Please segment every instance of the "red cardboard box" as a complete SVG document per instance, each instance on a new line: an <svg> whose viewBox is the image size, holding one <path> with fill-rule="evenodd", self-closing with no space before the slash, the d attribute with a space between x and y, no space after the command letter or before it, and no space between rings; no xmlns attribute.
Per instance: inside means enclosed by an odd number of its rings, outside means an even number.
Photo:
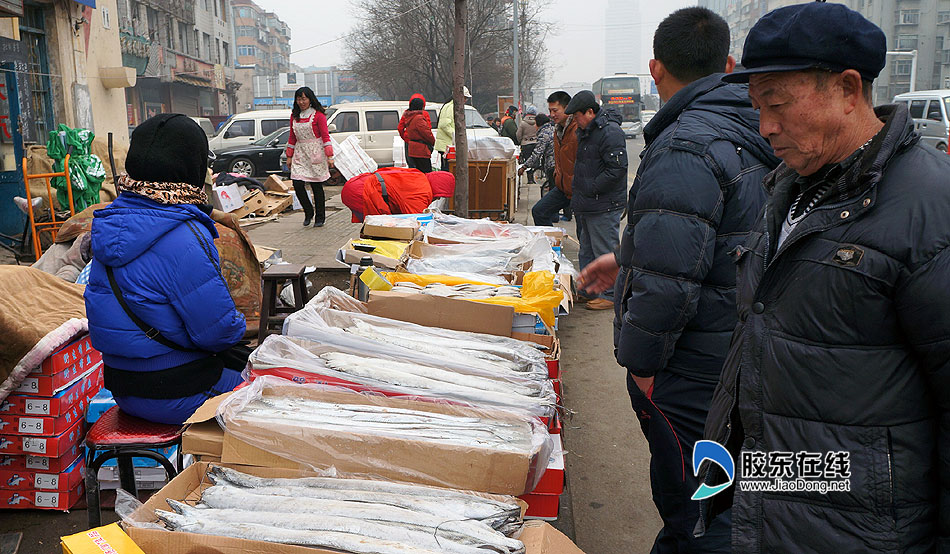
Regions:
<svg viewBox="0 0 950 554"><path fill-rule="evenodd" d="M0 489L9 490L57 491L67 492L73 489L83 481L84 465L83 457L79 455L66 470L60 473L58 472L11 470L0 469Z"/></svg>
<svg viewBox="0 0 950 554"><path fill-rule="evenodd" d="M84 451L80 445L75 445L59 458L46 457L31 455L0 455L0 471L16 470L25 471L33 471L37 470L56 473L65 471Z"/></svg>
<svg viewBox="0 0 950 554"><path fill-rule="evenodd" d="M84 410L89 398L84 397L83 401L73 406L60 415L46 417L18 415L0 415L0 432L12 434L46 436L55 436L68 430L75 422L84 418Z"/></svg>
<svg viewBox="0 0 950 554"><path fill-rule="evenodd" d="M41 509L65 511L76 505L84 497L84 486L81 480L75 488L67 492L43 491L36 490L26 491L16 491L0 490L0 509Z"/></svg>
<svg viewBox="0 0 950 554"><path fill-rule="evenodd" d="M65 432L57 436L51 437L25 436L13 434L6 434L0 435L0 454L29 454L54 458L59 458L81 443L85 430L84 419L80 418L72 427Z"/></svg>
<svg viewBox="0 0 950 554"><path fill-rule="evenodd" d="M525 514L526 519L556 520L558 517L560 495L545 495L532 493L518 497L527 503L528 507Z"/></svg>
<svg viewBox="0 0 950 554"><path fill-rule="evenodd" d="M30 375L44 375L49 376L69 371L75 376L101 361L101 354L92 347L89 335L85 335L62 347L47 358L40 367L32 371Z"/></svg>
<svg viewBox="0 0 950 554"><path fill-rule="evenodd" d="M14 392L19 394L37 396L52 397L71 386L80 380L90 376L102 366L101 360L89 366L75 364L62 372L51 375L42 375L30 374Z"/></svg>
<svg viewBox="0 0 950 554"><path fill-rule="evenodd" d="M88 403L88 399L95 395L101 388L101 365L92 374L78 381L54 396L44 397L14 393L9 395L4 401L0 402L0 417L10 415L49 416L57 416L82 403L82 411ZM6 428L1 432L7 432L10 428Z"/></svg>
<svg viewBox="0 0 950 554"><path fill-rule="evenodd" d="M547 468L535 488L530 494L559 495L563 492L565 479L565 471L564 456L561 439L560 435L553 435L554 447L548 462Z"/></svg>

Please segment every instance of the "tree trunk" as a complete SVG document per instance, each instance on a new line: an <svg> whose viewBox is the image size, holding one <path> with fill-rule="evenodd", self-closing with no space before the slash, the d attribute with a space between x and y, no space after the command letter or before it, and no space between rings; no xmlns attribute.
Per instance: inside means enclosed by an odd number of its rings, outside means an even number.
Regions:
<svg viewBox="0 0 950 554"><path fill-rule="evenodd" d="M468 217L469 197L468 151L465 112L465 98L463 93L465 60L467 0L455 0L455 23L453 73L453 95L455 126L456 167L456 185L454 195L455 214L461 217Z"/></svg>

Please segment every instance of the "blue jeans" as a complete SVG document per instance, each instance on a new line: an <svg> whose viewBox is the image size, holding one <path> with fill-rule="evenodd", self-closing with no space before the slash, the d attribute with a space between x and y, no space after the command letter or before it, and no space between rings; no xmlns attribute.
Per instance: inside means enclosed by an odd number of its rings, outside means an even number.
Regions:
<svg viewBox="0 0 950 554"><path fill-rule="evenodd" d="M596 213L574 213L577 237L580 244L579 255L580 270L582 270L594 260L601 255L613 252L619 243L620 221L623 214L621 209L608 212ZM598 296L609 300L613 300L613 288L609 288Z"/></svg>
<svg viewBox="0 0 950 554"><path fill-rule="evenodd" d="M549 226L559 221L558 213L561 209L570 207L570 199L559 189L555 187L548 191L531 209L533 220L535 226Z"/></svg>

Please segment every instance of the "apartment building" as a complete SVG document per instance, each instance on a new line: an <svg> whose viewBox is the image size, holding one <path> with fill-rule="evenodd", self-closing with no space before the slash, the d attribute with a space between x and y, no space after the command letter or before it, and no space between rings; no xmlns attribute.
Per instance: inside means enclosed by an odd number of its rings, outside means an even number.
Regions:
<svg viewBox="0 0 950 554"><path fill-rule="evenodd" d="M240 92L238 101L242 108L260 103L257 99L281 97L280 74L290 72L290 44L291 32L289 26L274 13L264 10L252 0L231 0L236 51L236 65L238 74L247 85L247 89Z"/></svg>

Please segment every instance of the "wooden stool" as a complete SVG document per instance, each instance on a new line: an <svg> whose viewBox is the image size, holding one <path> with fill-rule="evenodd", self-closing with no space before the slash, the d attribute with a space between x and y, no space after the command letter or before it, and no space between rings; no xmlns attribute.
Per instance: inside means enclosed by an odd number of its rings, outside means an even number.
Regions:
<svg viewBox="0 0 950 554"><path fill-rule="evenodd" d="M113 406L102 415L93 425L87 434L85 441L87 448L85 482L87 499L88 523L90 528L98 527L101 523L98 473L104 462L114 458L117 459L121 487L134 496L137 495L133 465L133 457L146 457L158 461L164 469L169 482L178 474L175 467L166 457L152 449L179 446L177 461L180 469L182 461L182 454L180 450L182 426L156 423L137 418L121 412L118 406Z"/></svg>
<svg viewBox="0 0 950 554"><path fill-rule="evenodd" d="M304 274L305 266L296 264L279 264L273 265L263 272L263 298L258 338L259 345L268 334L280 334L279 330L275 331L270 329L271 325L278 323L282 324L287 315L303 308L307 301L306 294L307 289ZM278 295L282 284L288 281L292 283L294 298L294 304L293 308L278 307Z"/></svg>

